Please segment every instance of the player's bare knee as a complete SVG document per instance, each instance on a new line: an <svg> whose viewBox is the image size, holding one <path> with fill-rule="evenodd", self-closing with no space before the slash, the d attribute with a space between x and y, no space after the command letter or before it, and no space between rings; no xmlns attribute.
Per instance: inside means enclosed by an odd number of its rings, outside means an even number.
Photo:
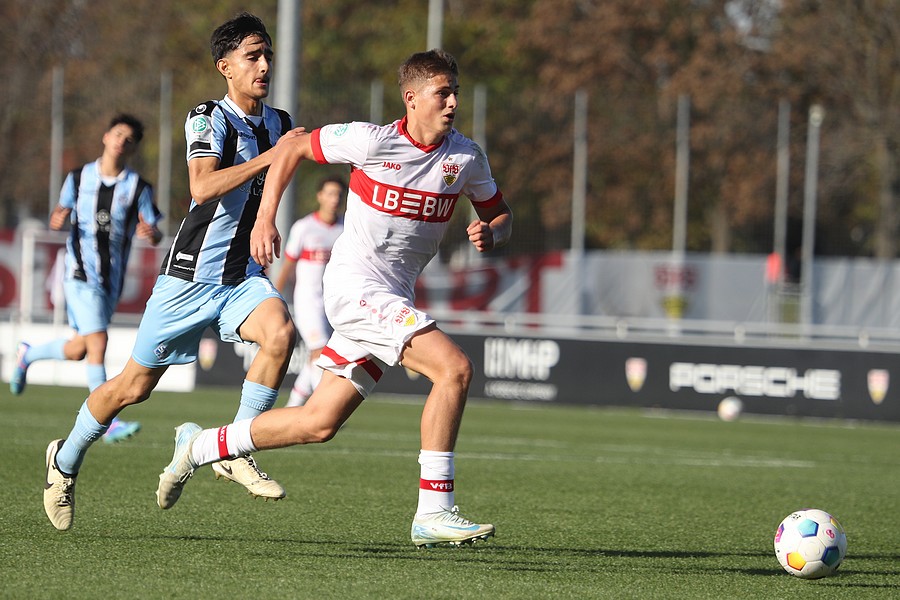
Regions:
<svg viewBox="0 0 900 600"><path fill-rule="evenodd" d="M471 361L464 353L458 353L445 363L443 376L445 383L457 386L467 391L473 376L473 366Z"/></svg>
<svg viewBox="0 0 900 600"><path fill-rule="evenodd" d="M261 346L269 354L280 356L289 356L297 342L297 332L292 321L287 322L271 328Z"/></svg>
<svg viewBox="0 0 900 600"><path fill-rule="evenodd" d="M110 388L108 395L114 399L119 408L141 403L150 397L153 387L139 380L125 380L122 378L118 377L110 380L104 385Z"/></svg>
<svg viewBox="0 0 900 600"><path fill-rule="evenodd" d="M309 442L314 443L324 443L329 441L334 438L340 428L340 424L338 423L332 424L324 423L312 428L307 432L309 436Z"/></svg>

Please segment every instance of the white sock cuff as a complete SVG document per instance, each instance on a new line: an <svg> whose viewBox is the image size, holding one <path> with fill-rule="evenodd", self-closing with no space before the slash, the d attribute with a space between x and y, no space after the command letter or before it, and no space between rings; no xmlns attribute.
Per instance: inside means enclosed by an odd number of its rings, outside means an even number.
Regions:
<svg viewBox="0 0 900 600"><path fill-rule="evenodd" d="M229 425L214 429L203 430L191 447L192 461L198 466L224 459L230 459L250 453L256 450L250 434L252 418L237 421Z"/></svg>
<svg viewBox="0 0 900 600"><path fill-rule="evenodd" d="M420 473L421 479L430 480L450 480L454 478L454 452L440 452L436 451L420 450L418 461L421 466Z"/></svg>

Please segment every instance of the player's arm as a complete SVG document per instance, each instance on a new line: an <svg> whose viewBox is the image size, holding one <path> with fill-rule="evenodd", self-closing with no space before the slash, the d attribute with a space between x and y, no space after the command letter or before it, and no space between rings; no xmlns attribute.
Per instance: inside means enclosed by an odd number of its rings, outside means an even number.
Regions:
<svg viewBox="0 0 900 600"><path fill-rule="evenodd" d="M467 233L470 241L479 252L485 252L503 246L508 242L511 235L513 217L511 209L503 199L488 207L481 207L476 204L475 209L479 219L473 221L467 228Z"/></svg>
<svg viewBox="0 0 900 600"><path fill-rule="evenodd" d="M251 232L250 245L251 257L262 266L270 265L281 253L281 238L275 223L277 211L282 196L302 160L313 160L314 156L310 134L302 130L293 130L297 133L287 139L283 137L275 147L275 156L266 176L260 206L254 226Z"/></svg>
<svg viewBox="0 0 900 600"><path fill-rule="evenodd" d="M288 132L280 138L274 147L248 161L225 168L220 169L220 160L216 157L198 157L190 160L188 164L189 181L192 198L198 205L221 197L242 185L270 167L280 144L303 131L301 127Z"/></svg>
<svg viewBox="0 0 900 600"><path fill-rule="evenodd" d="M220 160L216 157L200 157L189 160L188 169L191 197L198 205L221 197L242 185L263 171L271 162L274 150L270 149L249 161L219 170Z"/></svg>
<svg viewBox="0 0 900 600"><path fill-rule="evenodd" d="M71 213L75 205L76 192L75 180L71 171L66 177L61 190L57 206L54 207L49 219L49 228L57 231L62 229L70 219Z"/></svg>

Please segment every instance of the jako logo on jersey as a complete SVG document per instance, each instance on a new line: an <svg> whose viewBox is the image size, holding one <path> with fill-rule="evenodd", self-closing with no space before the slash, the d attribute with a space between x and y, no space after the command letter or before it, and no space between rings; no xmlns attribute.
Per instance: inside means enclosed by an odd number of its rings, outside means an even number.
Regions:
<svg viewBox="0 0 900 600"><path fill-rule="evenodd" d="M442 177L445 183L449 186L453 184L457 180L461 167L460 165L450 162L444 162L442 165Z"/></svg>
<svg viewBox="0 0 900 600"><path fill-rule="evenodd" d="M402 169L400 164L386 161L383 162L383 167L387 169L390 169L398 171Z"/></svg>
<svg viewBox="0 0 900 600"><path fill-rule="evenodd" d="M193 255L187 254L180 252L179 251L176 255L176 260L180 260L193 261L194 259Z"/></svg>

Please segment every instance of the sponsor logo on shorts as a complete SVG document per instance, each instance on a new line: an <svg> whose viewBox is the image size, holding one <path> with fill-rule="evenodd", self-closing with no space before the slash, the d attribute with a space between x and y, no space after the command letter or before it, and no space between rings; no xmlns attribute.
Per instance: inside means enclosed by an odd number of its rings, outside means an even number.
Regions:
<svg viewBox="0 0 900 600"><path fill-rule="evenodd" d="M416 315L414 311L408 307L404 307L397 312L393 319L394 323L402 327L407 327L415 325L417 321Z"/></svg>
<svg viewBox="0 0 900 600"><path fill-rule="evenodd" d="M154 355L159 359L163 359L167 356L169 351L167 345L164 343L156 347L154 351Z"/></svg>

